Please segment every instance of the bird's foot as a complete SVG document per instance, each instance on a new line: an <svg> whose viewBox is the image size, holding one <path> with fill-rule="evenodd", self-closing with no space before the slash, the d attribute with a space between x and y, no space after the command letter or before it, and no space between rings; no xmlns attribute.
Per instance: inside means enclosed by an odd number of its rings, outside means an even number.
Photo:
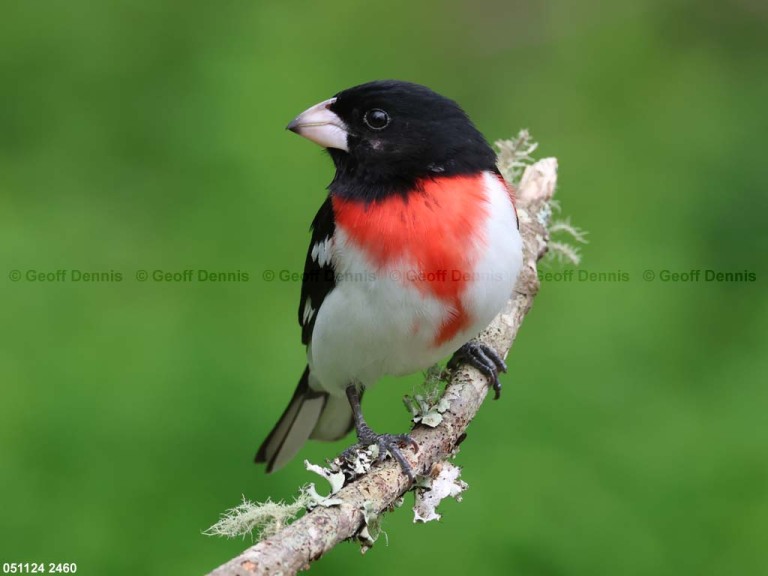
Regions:
<svg viewBox="0 0 768 576"><path fill-rule="evenodd" d="M418 452L418 445L409 434L380 434L373 432L367 425L357 430L358 439L358 443L345 450L342 456L347 458L357 447L364 447L375 445L378 447L378 462L383 461L387 453L391 454L411 481L415 481L415 475L411 467L403 455L401 449L408 445L413 446L414 452Z"/></svg>
<svg viewBox="0 0 768 576"><path fill-rule="evenodd" d="M495 392L495 399L499 399L501 392L501 384L498 377L500 372L506 373L507 367L502 357L491 347L478 341L472 340L461 347L453 356L448 364L448 368L455 369L460 363L465 363L474 367L489 379Z"/></svg>

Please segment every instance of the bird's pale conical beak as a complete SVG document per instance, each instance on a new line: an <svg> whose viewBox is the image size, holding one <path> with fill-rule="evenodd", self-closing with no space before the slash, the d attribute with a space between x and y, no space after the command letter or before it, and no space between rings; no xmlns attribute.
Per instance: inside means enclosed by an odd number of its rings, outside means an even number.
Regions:
<svg viewBox="0 0 768 576"><path fill-rule="evenodd" d="M344 122L330 108L336 99L332 98L309 108L293 120L286 128L326 148L333 148L348 151L347 137L348 133Z"/></svg>

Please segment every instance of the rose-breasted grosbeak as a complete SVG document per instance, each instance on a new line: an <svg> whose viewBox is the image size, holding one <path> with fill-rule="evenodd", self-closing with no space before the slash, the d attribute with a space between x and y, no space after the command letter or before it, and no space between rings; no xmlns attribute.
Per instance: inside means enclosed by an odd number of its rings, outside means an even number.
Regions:
<svg viewBox="0 0 768 576"><path fill-rule="evenodd" d="M377 81L347 89L305 111L286 127L328 149L336 170L328 195L313 222L298 315L308 364L287 409L258 451L255 461L268 463L267 472L284 466L308 439L335 440L347 434L354 424L360 444L379 446L381 459L389 451L412 479L413 473L398 448L408 443L418 448L408 435L375 434L364 421L360 405L362 392L384 375L403 375L425 369L450 354L479 368L499 392L498 372L507 369L497 352L472 340L498 313L512 293L522 262L522 247L513 195L497 168L495 153L458 104L421 85L398 81Z"/></svg>

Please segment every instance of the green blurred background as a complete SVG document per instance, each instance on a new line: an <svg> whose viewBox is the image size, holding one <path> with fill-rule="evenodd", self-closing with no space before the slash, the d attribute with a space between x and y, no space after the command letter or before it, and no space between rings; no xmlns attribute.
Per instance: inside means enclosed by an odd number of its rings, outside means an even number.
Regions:
<svg viewBox="0 0 768 576"><path fill-rule="evenodd" d="M210 538L200 533L240 499L290 498L310 477L300 461L321 462L349 443L308 445L289 467L269 477L251 459L286 404L304 364L296 317L299 283L262 280L264 270L301 272L309 238L307 229L333 173L330 162L317 147L284 131L287 122L308 106L358 82L394 77L423 83L459 101L491 141L529 127L541 146L537 155L559 158L562 212L590 233L583 270L630 273L627 283L545 282L510 356L503 400L483 407L458 458L470 487L462 504L446 503L442 522L416 526L405 508L385 518L388 546L382 541L363 559L355 545L341 545L313 567L315 574L424 572L537 575L768 574L768 331L765 138L768 131L768 5L758 0L597 2L533 1L318 2L12 1L3 2L0 23L0 382L0 562L77 562L80 574L204 574L251 543ZM402 431L408 420L400 400L420 378L387 381L365 396L368 419L379 430ZM248 271L248 283L137 282L136 270L187 270ZM11 282L10 272L59 270L120 271L122 283ZM754 271L755 282L646 282L641 273L691 270Z"/></svg>

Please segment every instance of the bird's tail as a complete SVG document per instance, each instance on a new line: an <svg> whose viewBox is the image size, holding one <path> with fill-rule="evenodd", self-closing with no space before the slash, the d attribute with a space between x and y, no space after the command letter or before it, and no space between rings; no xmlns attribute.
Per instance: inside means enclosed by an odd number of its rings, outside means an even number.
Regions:
<svg viewBox="0 0 768 576"><path fill-rule="evenodd" d="M309 438L324 440L336 440L347 434L353 425L352 413L346 398L332 397L327 393L314 390L310 383L312 376L307 366L302 376L291 400L281 417L259 449L255 459L257 463L267 462L267 473L281 468L292 459Z"/></svg>

